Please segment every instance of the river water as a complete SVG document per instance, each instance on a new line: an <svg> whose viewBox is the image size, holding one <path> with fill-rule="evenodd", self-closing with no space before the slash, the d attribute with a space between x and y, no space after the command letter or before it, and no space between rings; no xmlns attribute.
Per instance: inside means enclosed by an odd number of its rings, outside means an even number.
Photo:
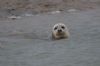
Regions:
<svg viewBox="0 0 100 66"><path fill-rule="evenodd" d="M100 10L89 10L89 11L71 12L55 14L43 14L35 15L31 17L25 17L21 19L15 20L5 19L7 20L0 20L0 66L100 66ZM61 22L67 25L68 28L70 33L70 38L66 39L58 40L51 40L51 31L54 24L58 23Z"/></svg>

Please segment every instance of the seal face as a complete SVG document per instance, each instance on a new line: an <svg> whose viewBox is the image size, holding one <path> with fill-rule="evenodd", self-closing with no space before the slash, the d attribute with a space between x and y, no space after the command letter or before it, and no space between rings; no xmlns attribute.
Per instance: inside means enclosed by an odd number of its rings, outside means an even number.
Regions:
<svg viewBox="0 0 100 66"><path fill-rule="evenodd" d="M52 38L55 39L61 39L68 38L69 37L69 33L67 28L65 24L61 23L57 23L59 24L55 24L52 30Z"/></svg>

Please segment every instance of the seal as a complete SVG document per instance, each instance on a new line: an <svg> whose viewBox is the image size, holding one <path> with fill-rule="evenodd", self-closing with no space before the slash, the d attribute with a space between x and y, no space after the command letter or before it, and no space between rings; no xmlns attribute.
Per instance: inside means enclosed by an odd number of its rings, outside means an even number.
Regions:
<svg viewBox="0 0 100 66"><path fill-rule="evenodd" d="M58 23L56 24L55 24L52 30L52 39L56 39L55 40L68 38L70 35L68 29L66 25L62 23Z"/></svg>

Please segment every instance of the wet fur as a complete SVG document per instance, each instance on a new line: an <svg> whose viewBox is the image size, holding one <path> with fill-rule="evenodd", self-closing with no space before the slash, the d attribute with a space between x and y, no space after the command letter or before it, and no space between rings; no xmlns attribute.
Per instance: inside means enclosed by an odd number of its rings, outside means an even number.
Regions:
<svg viewBox="0 0 100 66"><path fill-rule="evenodd" d="M57 40L64 39L69 37L69 33L66 26L63 24L61 23L59 24L60 23L56 24L53 26L57 25L58 26L64 25L66 30L64 31L63 35L61 35L58 33L56 32L58 31L53 30L52 33L52 38L53 40Z"/></svg>

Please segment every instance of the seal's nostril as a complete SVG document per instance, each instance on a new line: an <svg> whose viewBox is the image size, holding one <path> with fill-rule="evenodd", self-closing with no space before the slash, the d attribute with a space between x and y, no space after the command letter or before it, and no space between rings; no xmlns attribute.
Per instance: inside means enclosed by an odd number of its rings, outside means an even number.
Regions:
<svg viewBox="0 0 100 66"><path fill-rule="evenodd" d="M58 32L62 32L62 30L58 30Z"/></svg>

